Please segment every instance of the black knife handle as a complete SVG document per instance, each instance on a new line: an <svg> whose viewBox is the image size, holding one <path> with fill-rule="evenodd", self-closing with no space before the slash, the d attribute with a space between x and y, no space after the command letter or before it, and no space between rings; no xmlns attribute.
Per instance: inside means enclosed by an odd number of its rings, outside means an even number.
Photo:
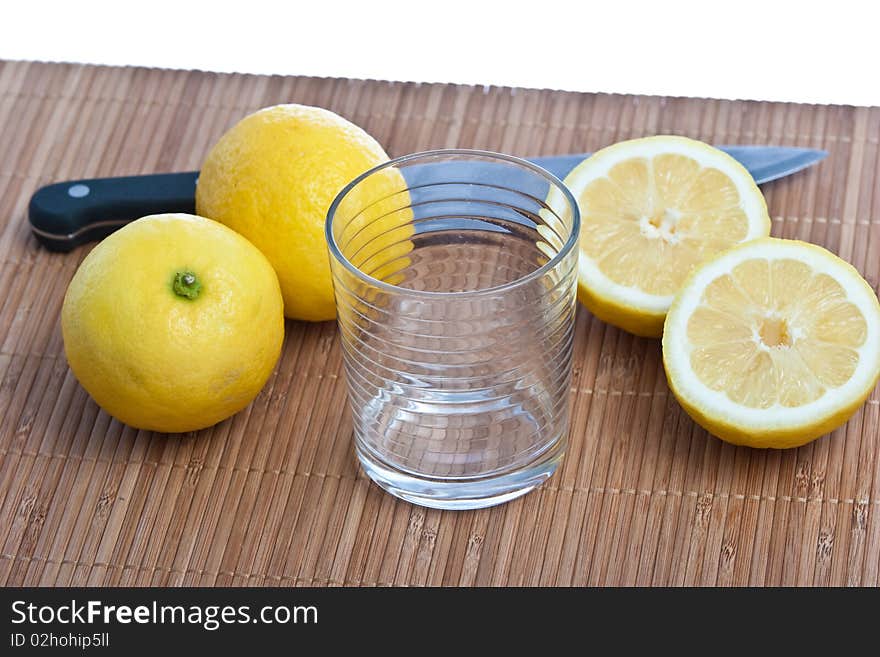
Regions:
<svg viewBox="0 0 880 657"><path fill-rule="evenodd" d="M135 219L151 214L169 212L195 213L195 187L199 172L183 172L122 177L79 180L53 184L38 189L31 198L29 205L29 219L34 235L47 248L54 251L68 251L81 244L102 238Z"/></svg>

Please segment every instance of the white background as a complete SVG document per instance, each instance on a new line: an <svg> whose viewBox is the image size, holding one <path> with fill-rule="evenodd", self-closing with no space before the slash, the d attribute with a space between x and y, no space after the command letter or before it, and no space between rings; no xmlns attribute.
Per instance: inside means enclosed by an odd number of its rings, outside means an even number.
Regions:
<svg viewBox="0 0 880 657"><path fill-rule="evenodd" d="M880 105L880 26L874 0L805 0L649 1L457 0L347 0L196 2L157 0L130 1L68 0L61 2L16 0L3 3L0 15L0 58L51 60L247 72L510 85L573 90Z"/></svg>

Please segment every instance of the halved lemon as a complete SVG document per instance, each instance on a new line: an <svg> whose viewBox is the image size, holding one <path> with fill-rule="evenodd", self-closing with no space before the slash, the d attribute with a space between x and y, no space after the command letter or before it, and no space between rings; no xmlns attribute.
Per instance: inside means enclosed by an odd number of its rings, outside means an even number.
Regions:
<svg viewBox="0 0 880 657"><path fill-rule="evenodd" d="M701 142L677 136L659 136L620 142L597 152L573 169L564 181L578 201L582 219L580 246L578 299L599 318L640 336L659 337L672 300L687 275L699 264L715 254L738 243L769 235L770 222L764 197L746 169L726 153Z"/></svg>
<svg viewBox="0 0 880 657"><path fill-rule="evenodd" d="M689 415L709 432L731 443L756 447L797 447L845 423L871 393L880 375L880 304L875 293L854 267L822 248L805 242L763 238L732 248L699 267L686 281L668 313L663 334L663 360L671 390Z"/></svg>

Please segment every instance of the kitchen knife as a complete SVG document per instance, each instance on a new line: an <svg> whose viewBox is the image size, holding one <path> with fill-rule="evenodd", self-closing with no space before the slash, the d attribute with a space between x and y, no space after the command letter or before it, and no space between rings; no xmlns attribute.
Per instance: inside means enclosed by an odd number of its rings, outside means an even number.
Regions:
<svg viewBox="0 0 880 657"><path fill-rule="evenodd" d="M44 246L53 251L68 251L81 244L102 238L126 224L145 215L169 212L195 213L195 188L199 172L183 172L80 180L52 184L38 189L31 198L29 206L29 219L33 233ZM827 151L804 148L766 146L719 146L744 165L759 185L796 172L824 159ZM589 154L578 154L527 158L562 179Z"/></svg>

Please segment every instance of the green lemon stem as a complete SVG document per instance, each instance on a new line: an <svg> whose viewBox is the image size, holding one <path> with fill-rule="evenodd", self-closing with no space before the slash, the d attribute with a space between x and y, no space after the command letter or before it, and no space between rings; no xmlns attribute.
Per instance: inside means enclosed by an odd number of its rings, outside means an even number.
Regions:
<svg viewBox="0 0 880 657"><path fill-rule="evenodd" d="M174 292L179 296L192 300L197 299L202 287L201 283L193 272L189 271L178 271L175 275L172 287Z"/></svg>

